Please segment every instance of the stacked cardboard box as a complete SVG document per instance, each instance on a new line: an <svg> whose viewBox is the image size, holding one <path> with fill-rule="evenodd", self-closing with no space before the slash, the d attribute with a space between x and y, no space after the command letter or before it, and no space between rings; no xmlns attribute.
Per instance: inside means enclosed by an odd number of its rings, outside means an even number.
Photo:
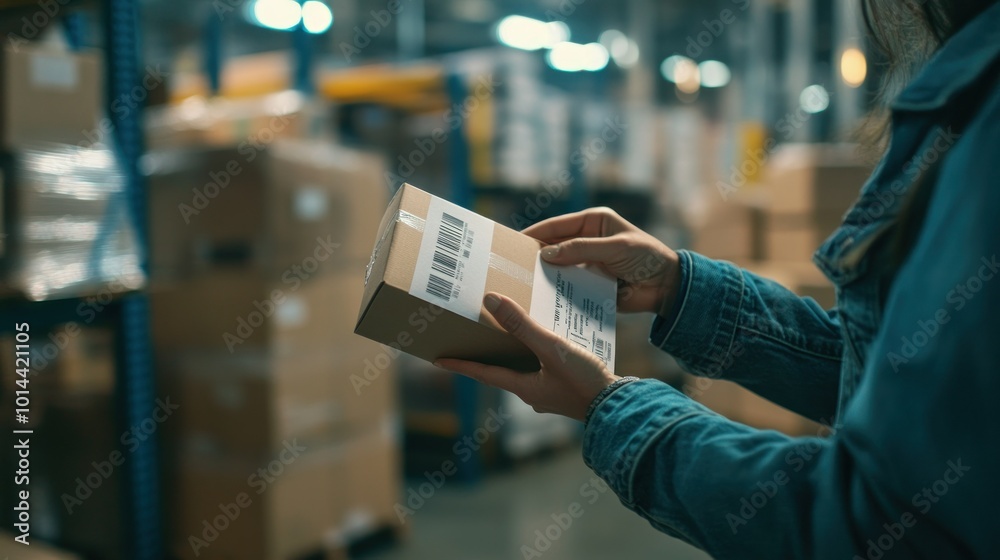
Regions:
<svg viewBox="0 0 1000 560"><path fill-rule="evenodd" d="M857 198L858 194L871 172L871 167L860 160L855 145L817 145L793 144L784 146L775 152L764 171L763 187L767 202L763 231L765 260L785 262L809 262L814 252L839 225L843 216Z"/></svg>
<svg viewBox="0 0 1000 560"><path fill-rule="evenodd" d="M270 143L277 139L319 138L331 131L327 123L331 109L324 102L309 98L299 92L290 90L257 97L239 99L191 97L176 105L167 105L151 109L145 117L147 146L151 151L197 145L230 146L244 142L251 144Z"/></svg>
<svg viewBox="0 0 1000 560"><path fill-rule="evenodd" d="M150 216L154 291L151 300L155 344L162 389L180 407L167 426L170 551L178 557L283 559L318 552L327 540L364 521L369 529L392 522L399 486L394 362L381 347L353 335L353 324L362 296L365 270L387 197L380 159L322 143L282 139L249 152L237 145L155 153L149 156Z"/></svg>
<svg viewBox="0 0 1000 560"><path fill-rule="evenodd" d="M0 293L41 300L126 291L142 287L141 260L125 198L125 178L113 152L103 147L110 143L111 121L101 117L102 70L97 54L67 52L25 45L0 51L0 172L3 176L0 228Z"/></svg>
<svg viewBox="0 0 1000 560"><path fill-rule="evenodd" d="M99 119L101 115L103 74L98 53L70 53L50 48L27 45L4 49L0 54L0 140L6 149L34 142L60 143L88 147L94 143L87 134L99 129Z"/></svg>
<svg viewBox="0 0 1000 560"><path fill-rule="evenodd" d="M826 309L837 305L834 287L812 262L812 255L839 224L871 172L871 167L860 160L855 146L790 144L781 146L770 155L763 170L761 184L747 186L730 194L728 201L710 203L704 219L694 230L694 249L710 257L731 260L757 275L774 280L801 296L813 298ZM734 419L757 426L799 434L816 433L817 426L734 385L723 382L706 384L705 380L688 379L687 386L700 388L691 394L711 407Z"/></svg>
<svg viewBox="0 0 1000 560"><path fill-rule="evenodd" d="M732 420L761 429L775 430L793 436L826 436L830 432L822 425L811 421L771 402L732 382L687 376L682 387L686 394L718 413Z"/></svg>

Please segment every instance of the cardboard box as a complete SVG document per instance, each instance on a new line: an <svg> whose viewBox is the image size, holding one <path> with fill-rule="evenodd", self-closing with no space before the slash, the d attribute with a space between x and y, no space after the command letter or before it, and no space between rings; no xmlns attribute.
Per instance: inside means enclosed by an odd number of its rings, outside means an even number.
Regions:
<svg viewBox="0 0 1000 560"><path fill-rule="evenodd" d="M169 510L168 535L170 553L178 558L262 560L285 560L323 551L324 536L339 529L348 500L343 446L339 444L322 447L306 447L305 451L283 450L268 458L256 460L194 456L181 456L173 477L169 478L164 494ZM223 507L239 514L226 517Z"/></svg>
<svg viewBox="0 0 1000 560"><path fill-rule="evenodd" d="M70 53L23 43L16 49L4 49L0 56L0 141L8 149L34 142L55 142L67 144L90 146L95 141L90 139L99 132L97 126L103 104L103 71L98 53Z"/></svg>
<svg viewBox="0 0 1000 560"><path fill-rule="evenodd" d="M150 150L156 150L203 146L229 146L245 142L258 142L269 143L277 139L294 139L317 138L330 129L327 121L331 112L329 104L321 100L310 99L300 92L289 90L258 97L240 98L218 98L191 97L175 105L159 107L148 111L145 119L147 146ZM160 87L153 91L165 92L168 87Z"/></svg>
<svg viewBox="0 0 1000 560"><path fill-rule="evenodd" d="M11 558L15 557L19 560L81 560L82 557L72 553L60 550L54 547L45 545L33 537L30 540L30 546L25 546L14 541L15 535L4 531L0 531L0 556L7 558Z"/></svg>
<svg viewBox="0 0 1000 560"><path fill-rule="evenodd" d="M77 395L60 395L46 403L45 416L33 439L31 483L33 534L40 531L43 519L61 546L77 551L84 551L96 558L115 560L129 558L126 549L127 519L126 498L128 490L127 472L130 462L136 460L129 451L131 447L121 439L126 430L116 413L116 404L111 396ZM68 509L63 496L87 496L81 503L71 502L72 510ZM103 481L95 488L85 486L87 477ZM120 456L126 462L116 467L111 461ZM108 472L109 467L114 471L102 477L98 469ZM127 442L136 442L134 434Z"/></svg>
<svg viewBox="0 0 1000 560"><path fill-rule="evenodd" d="M61 144L38 144L5 152L0 159L7 217L6 230L0 233L7 236L7 246L0 264L0 294L12 293L37 301L123 292L141 288L146 280L141 267L142 255L127 206L120 203L125 197L125 176L114 153L105 149L93 149Z"/></svg>
<svg viewBox="0 0 1000 560"><path fill-rule="evenodd" d="M762 260L810 263L813 255L825 241L841 224L841 214L818 214L797 216L791 215L769 214L763 219L763 243Z"/></svg>
<svg viewBox="0 0 1000 560"><path fill-rule="evenodd" d="M219 266L236 266L259 269L280 277L293 266L305 266L315 254L332 255L321 263L326 268L345 259L366 259L387 197L381 158L353 150L322 143L280 139L270 144L241 143L235 146L156 152L146 156L146 170L149 177L151 265L155 278L181 278Z"/></svg>
<svg viewBox="0 0 1000 560"><path fill-rule="evenodd" d="M252 457L268 456L293 438L306 445L324 445L372 428L396 413L396 371L390 368L380 371L378 377L358 392L351 380L352 375L361 375L360 352L348 357L341 353L329 351L278 358L259 351L236 354L193 352L179 354L161 367L162 393L171 396L180 406L168 426L170 446L182 453Z"/></svg>
<svg viewBox="0 0 1000 560"><path fill-rule="evenodd" d="M774 214L809 214L816 213L840 215L847 211L858 197L861 189L871 174L872 167L861 160L856 145L786 144L776 151L765 167L763 182L770 201L769 211Z"/></svg>
<svg viewBox="0 0 1000 560"><path fill-rule="evenodd" d="M722 380L714 380L689 376L685 385L685 393L714 411L734 421L762 429L770 429L794 436L814 436L827 434L819 424L777 405L734 383Z"/></svg>
<svg viewBox="0 0 1000 560"><path fill-rule="evenodd" d="M399 523L395 506L402 498L402 460L398 436L391 422L372 426L365 433L357 435L346 443L344 484L347 488L347 501L336 537L342 544L370 534L374 530Z"/></svg>
<svg viewBox="0 0 1000 560"><path fill-rule="evenodd" d="M727 260L739 263L763 258L765 252L763 235L764 213L761 209L743 200L721 201L716 193L710 193L711 201L703 214L691 228L692 240L692 250L713 259Z"/></svg>
<svg viewBox="0 0 1000 560"><path fill-rule="evenodd" d="M337 349L361 342L351 335L351 319L362 299L363 264L357 262L350 270L318 272L311 276L290 274L283 279L240 269L218 269L151 293L150 301L154 341L159 352L167 353L180 349L210 350L231 353L254 349L264 349L276 356L327 349Z"/></svg>
<svg viewBox="0 0 1000 560"><path fill-rule="evenodd" d="M614 325L617 282L585 268L541 265L539 242L409 185L403 185L393 198L381 222L365 280L364 297L354 332L431 362L442 357L464 358L526 371L538 368L538 361L530 350L502 329L482 307L482 299L486 292L501 292L515 301L546 327L596 353L613 369L615 348Z"/></svg>
<svg viewBox="0 0 1000 560"><path fill-rule="evenodd" d="M180 558L288 560L328 548L337 548L375 530L398 522L394 507L401 497L401 457L397 431L392 420L371 425L363 432L333 444L310 446L289 461L292 451L280 450L270 457L252 460L231 457L181 456L168 480L169 528L171 551ZM194 553L191 537L202 538L206 525L221 513L220 504L239 504L239 499L246 505L226 529L218 532L218 539Z"/></svg>

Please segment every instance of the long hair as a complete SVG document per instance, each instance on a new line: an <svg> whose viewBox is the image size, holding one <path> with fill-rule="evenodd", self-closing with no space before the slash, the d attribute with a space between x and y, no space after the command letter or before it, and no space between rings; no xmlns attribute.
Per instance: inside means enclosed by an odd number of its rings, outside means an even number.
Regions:
<svg viewBox="0 0 1000 560"><path fill-rule="evenodd" d="M876 106L859 130L859 139L864 150L875 159L883 154L890 139L889 105L941 46L972 19L1000 0L861 0L865 23L875 48L879 50L886 63ZM934 188L938 181L942 159L918 177L902 209L893 238L891 257L897 271L908 256L922 228Z"/></svg>
<svg viewBox="0 0 1000 560"><path fill-rule="evenodd" d="M861 0L864 20L873 44L885 60L885 65L876 105L859 132L859 138L868 153L877 158L884 151L889 139L889 121L888 106L943 44L962 27L999 0Z"/></svg>

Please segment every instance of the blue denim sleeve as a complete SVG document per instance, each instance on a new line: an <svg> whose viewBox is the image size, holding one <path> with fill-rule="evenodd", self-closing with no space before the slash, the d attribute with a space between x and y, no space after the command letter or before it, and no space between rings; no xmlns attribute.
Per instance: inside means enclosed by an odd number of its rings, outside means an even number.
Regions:
<svg viewBox="0 0 1000 560"><path fill-rule="evenodd" d="M775 282L762 278L726 262L712 260L690 251L680 251L682 285L678 299L670 318L657 317L653 322L650 342L674 356L687 371L700 376L734 381L776 403L815 420L830 420L835 412L843 344L836 311L825 311L812 298L801 298Z"/></svg>
<svg viewBox="0 0 1000 560"><path fill-rule="evenodd" d="M1000 220L995 219L1000 197L991 168L996 157L955 147L944 169L921 235L888 294L882 326L871 347L862 382L845 411L836 433L827 438L792 438L739 425L711 413L667 385L651 380L624 385L596 408L584 436L584 461L610 484L624 504L649 520L655 527L693 543L719 558L880 558L988 558L1000 551L1000 531L996 531L996 504L1000 497L1000 447L994 444L1000 425L995 409L1000 390L996 342L1000 337ZM747 277L725 267L709 264L718 302L698 302L706 317L688 317L689 324L720 319L741 299L730 294ZM993 151L1000 145L998 129L987 137L965 138L967 144ZM692 289L699 281L696 263Z"/></svg>

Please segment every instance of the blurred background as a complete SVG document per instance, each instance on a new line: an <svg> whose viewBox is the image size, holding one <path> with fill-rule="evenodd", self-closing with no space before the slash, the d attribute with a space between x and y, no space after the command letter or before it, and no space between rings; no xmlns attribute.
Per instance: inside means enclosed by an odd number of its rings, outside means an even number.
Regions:
<svg viewBox="0 0 1000 560"><path fill-rule="evenodd" d="M857 2L829 0L111 0L6 0L0 3L0 127L2 186L0 221L0 357L3 469L0 557L49 559L550 558L706 558L701 552L655 531L624 507L580 460L580 427L354 335L367 266L386 203L406 181L518 230L547 217L598 205L607 205L672 246L731 260L832 307L835 293L809 259L854 199L872 165L851 139L874 102L880 62L865 40ZM798 435L824 435L824 429L722 381L690 378L646 341L651 316L619 316L617 373L662 379L738 422ZM31 430L30 474L19 483L10 475L23 466L13 450L12 429ZM24 516L13 508L29 490L31 548L13 542Z"/></svg>

